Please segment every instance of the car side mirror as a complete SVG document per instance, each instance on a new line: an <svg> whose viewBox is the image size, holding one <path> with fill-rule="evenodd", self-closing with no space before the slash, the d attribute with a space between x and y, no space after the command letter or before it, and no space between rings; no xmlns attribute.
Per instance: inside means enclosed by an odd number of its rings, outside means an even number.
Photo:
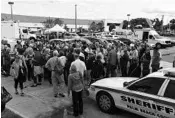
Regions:
<svg viewBox="0 0 175 118"><path fill-rule="evenodd" d="M129 85L129 82L124 82L123 85L123 87L125 87Z"/></svg>

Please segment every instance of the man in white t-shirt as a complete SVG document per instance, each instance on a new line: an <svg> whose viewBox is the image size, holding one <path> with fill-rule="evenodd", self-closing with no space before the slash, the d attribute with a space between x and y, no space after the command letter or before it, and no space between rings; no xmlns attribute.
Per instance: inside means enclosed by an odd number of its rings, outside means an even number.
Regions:
<svg viewBox="0 0 175 118"><path fill-rule="evenodd" d="M75 65L77 69L77 71L79 71L84 77L86 75L85 70L86 72L86 66L84 62L79 59L80 50L79 49L75 49L78 51L75 53L75 62L74 60L71 64L71 68L70 66L71 69L72 65Z"/></svg>

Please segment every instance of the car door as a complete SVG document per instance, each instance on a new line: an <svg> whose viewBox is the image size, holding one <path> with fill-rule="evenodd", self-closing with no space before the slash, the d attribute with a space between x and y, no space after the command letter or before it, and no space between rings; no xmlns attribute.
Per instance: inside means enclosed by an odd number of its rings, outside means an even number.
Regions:
<svg viewBox="0 0 175 118"><path fill-rule="evenodd" d="M156 101L156 107L157 105L156 113L158 118L175 118L175 80L169 80L169 81L164 89L162 94Z"/></svg>
<svg viewBox="0 0 175 118"><path fill-rule="evenodd" d="M146 77L148 78L140 79L140 80L135 82L128 86L126 88L123 92L120 97L121 97L121 101L120 103L123 108L134 113L151 118L156 118L156 105L155 100L158 99L159 96L158 95L160 89L165 80L164 78Z"/></svg>

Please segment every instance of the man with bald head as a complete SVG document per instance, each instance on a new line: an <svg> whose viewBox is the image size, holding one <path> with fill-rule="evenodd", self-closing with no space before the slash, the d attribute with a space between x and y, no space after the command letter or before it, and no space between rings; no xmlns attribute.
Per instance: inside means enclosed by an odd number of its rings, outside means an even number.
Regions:
<svg viewBox="0 0 175 118"><path fill-rule="evenodd" d="M61 75L56 72L55 67L57 64L62 64L60 59L58 58L58 54L59 54L57 50L56 50L54 51L53 52L53 57L48 60L45 66L47 68L51 71L51 76L53 87L54 97L57 97L58 95L58 84L59 82L59 87L60 89L59 94L61 97L65 97L65 96L62 92L64 85L64 81L63 74L61 74ZM62 66L64 65L59 65ZM61 63L58 63L59 62Z"/></svg>

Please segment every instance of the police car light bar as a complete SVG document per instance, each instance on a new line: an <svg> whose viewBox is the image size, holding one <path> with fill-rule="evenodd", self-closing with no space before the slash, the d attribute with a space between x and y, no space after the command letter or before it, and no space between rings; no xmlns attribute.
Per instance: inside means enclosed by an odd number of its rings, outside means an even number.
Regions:
<svg viewBox="0 0 175 118"><path fill-rule="evenodd" d="M163 71L164 75L164 76L171 77L175 77L175 71L171 71L170 70L166 71Z"/></svg>

